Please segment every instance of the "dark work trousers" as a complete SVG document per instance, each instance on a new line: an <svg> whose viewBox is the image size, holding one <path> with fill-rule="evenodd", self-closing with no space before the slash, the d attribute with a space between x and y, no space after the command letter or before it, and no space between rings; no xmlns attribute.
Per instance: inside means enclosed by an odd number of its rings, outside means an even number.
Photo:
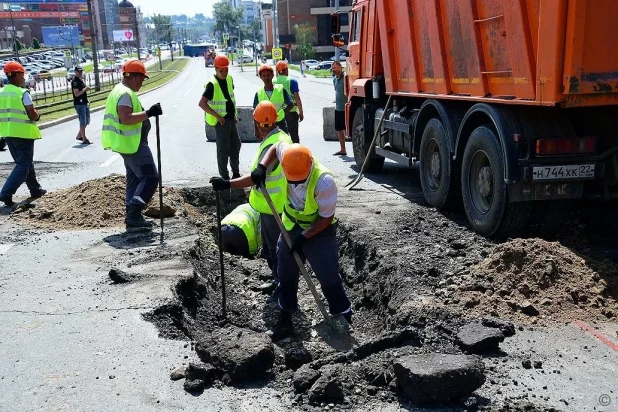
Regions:
<svg viewBox="0 0 618 412"><path fill-rule="evenodd" d="M142 141L139 146L137 152L129 155L125 154L121 154L124 160L126 171L126 204L127 206L148 204L152 198L158 186L158 174L151 151L147 143Z"/></svg>
<svg viewBox="0 0 618 412"><path fill-rule="evenodd" d="M284 118L282 121L276 123L280 130L281 130L287 134L288 132L288 127L286 122L285 117Z"/></svg>
<svg viewBox="0 0 618 412"><path fill-rule="evenodd" d="M260 213L261 234L262 242L263 254L267 261L273 277L273 280L278 284L277 265L278 261L277 256L277 243L281 233L278 225L273 215L262 213Z"/></svg>
<svg viewBox="0 0 618 412"><path fill-rule="evenodd" d="M322 291L328 302L330 314L337 315L346 312L352 307L344 287L339 271L339 255L336 234L336 222L317 235L307 240L300 256L303 261L308 260L321 286ZM281 309L287 311L295 311L299 305L297 297L300 271L295 260L282 236L280 236L277 247L278 265L278 274L281 291L278 303ZM303 230L297 224L289 233L292 240Z"/></svg>
<svg viewBox="0 0 618 412"><path fill-rule="evenodd" d="M227 168L228 164L228 157L232 172L233 175L240 175L239 168L239 154L241 146L241 142L234 119L225 119L225 124L222 126L219 122L215 127L216 136L217 156L218 168L220 176L226 180L230 179L229 173Z"/></svg>
<svg viewBox="0 0 618 412"><path fill-rule="evenodd" d="M285 118L287 124L288 132L289 136L290 136L293 143L300 143L299 138L299 113L295 112L289 112Z"/></svg>
<svg viewBox="0 0 618 412"><path fill-rule="evenodd" d="M41 189L36 177L33 160L35 139L5 138L5 139L11 155L15 163L15 166L6 181L0 192L1 196L10 196L14 195L19 187L25 182L32 196L36 196Z"/></svg>

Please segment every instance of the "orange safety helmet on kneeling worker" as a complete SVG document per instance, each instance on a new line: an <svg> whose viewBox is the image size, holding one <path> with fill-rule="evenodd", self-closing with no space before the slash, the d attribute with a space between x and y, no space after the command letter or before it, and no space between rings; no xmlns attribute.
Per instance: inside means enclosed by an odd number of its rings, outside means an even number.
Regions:
<svg viewBox="0 0 618 412"><path fill-rule="evenodd" d="M306 180L310 173L313 162L312 155L308 148L298 143L294 143L285 149L281 162L282 167L287 180L293 182L298 182Z"/></svg>
<svg viewBox="0 0 618 412"><path fill-rule="evenodd" d="M221 55L217 55L214 60L214 67L217 68L228 68L229 64L229 59L225 56Z"/></svg>
<svg viewBox="0 0 618 412"><path fill-rule="evenodd" d="M276 108L272 102L268 101L260 101L256 107L253 114L254 120L262 127L267 127L272 125L276 123L278 114Z"/></svg>
<svg viewBox="0 0 618 412"><path fill-rule="evenodd" d="M130 74L142 74L147 80L149 77L146 70L144 65L141 61L137 60L129 60L123 65L122 69L124 76L128 76Z"/></svg>
<svg viewBox="0 0 618 412"><path fill-rule="evenodd" d="M14 61L10 61L4 66L3 71L8 74L15 73L25 73L25 70L23 66L18 62Z"/></svg>

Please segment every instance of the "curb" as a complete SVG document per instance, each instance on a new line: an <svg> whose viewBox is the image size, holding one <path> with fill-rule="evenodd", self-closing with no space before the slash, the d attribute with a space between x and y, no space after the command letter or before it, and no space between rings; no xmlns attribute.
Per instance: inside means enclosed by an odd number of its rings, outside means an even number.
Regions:
<svg viewBox="0 0 618 412"><path fill-rule="evenodd" d="M49 122L43 123L39 125L39 129L42 130L79 118L77 114L66 116ZM165 83L147 91L142 92L138 92L137 95L140 96L151 92L159 89L165 86L177 78L179 76L176 76ZM90 113L94 113L105 109L105 105L100 106L90 110ZM180 70L179 74L183 72Z"/></svg>

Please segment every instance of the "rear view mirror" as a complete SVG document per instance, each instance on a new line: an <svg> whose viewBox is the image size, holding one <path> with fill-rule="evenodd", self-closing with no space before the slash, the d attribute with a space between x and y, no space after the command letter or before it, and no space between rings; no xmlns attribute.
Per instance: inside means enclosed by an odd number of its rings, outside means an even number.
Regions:
<svg viewBox="0 0 618 412"><path fill-rule="evenodd" d="M343 36L339 34L334 34L332 37L332 44L333 46L341 48L342 47L346 44L345 43Z"/></svg>
<svg viewBox="0 0 618 412"><path fill-rule="evenodd" d="M340 33L341 24L340 19L340 15L337 13L332 13L331 16L331 34L335 35Z"/></svg>

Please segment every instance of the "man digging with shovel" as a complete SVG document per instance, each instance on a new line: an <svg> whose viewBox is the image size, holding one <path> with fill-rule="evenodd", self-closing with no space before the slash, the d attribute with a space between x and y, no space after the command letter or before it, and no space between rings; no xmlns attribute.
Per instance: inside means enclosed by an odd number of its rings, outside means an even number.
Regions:
<svg viewBox="0 0 618 412"><path fill-rule="evenodd" d="M251 175L252 182L259 187L266 183L267 168L278 162L281 164L287 183L287 198L282 219L285 230L292 240L290 248L281 235L277 243L278 277L281 291L278 302L281 313L280 321L271 331L272 340L279 340L293 332L292 315L298 308L298 290L300 270L293 255L295 251L304 260L308 260L321 286L322 291L328 303L330 314L334 317L341 315L351 324L352 313L351 305L339 273L339 258L336 234L337 222L334 217L337 199L337 187L331 172L314 159L308 148L299 144L277 143L269 149Z"/></svg>

